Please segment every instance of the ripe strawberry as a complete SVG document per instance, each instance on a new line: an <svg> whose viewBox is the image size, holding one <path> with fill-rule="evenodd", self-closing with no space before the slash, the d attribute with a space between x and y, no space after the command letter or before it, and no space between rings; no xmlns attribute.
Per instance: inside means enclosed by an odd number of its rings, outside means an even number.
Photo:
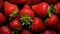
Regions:
<svg viewBox="0 0 60 34"><path fill-rule="evenodd" d="M4 3L4 13L5 13L7 17L15 17L18 12L18 7L17 6L6 1Z"/></svg>
<svg viewBox="0 0 60 34"><path fill-rule="evenodd" d="M60 2L59 2L54 5L54 6L56 10L55 13L56 11L57 15L60 15Z"/></svg>
<svg viewBox="0 0 60 34"><path fill-rule="evenodd" d="M43 34L56 34L58 33L52 30L47 30L42 33Z"/></svg>
<svg viewBox="0 0 60 34"><path fill-rule="evenodd" d="M22 4L26 2L26 0L8 0L11 2L17 4Z"/></svg>
<svg viewBox="0 0 60 34"><path fill-rule="evenodd" d="M46 2L50 4L53 4L58 2L58 0L43 0Z"/></svg>
<svg viewBox="0 0 60 34"><path fill-rule="evenodd" d="M0 34L12 34L11 30L6 26L2 26L1 28L0 26Z"/></svg>
<svg viewBox="0 0 60 34"><path fill-rule="evenodd" d="M22 25L18 18L14 18L9 24L10 28L13 29L19 29L23 26Z"/></svg>
<svg viewBox="0 0 60 34"><path fill-rule="evenodd" d="M27 0L27 4L29 5L34 4L41 2L41 0Z"/></svg>
<svg viewBox="0 0 60 34"><path fill-rule="evenodd" d="M52 13L51 17L48 18L46 22L47 23L45 23L48 28L54 27L58 24L59 20L57 16L53 14Z"/></svg>
<svg viewBox="0 0 60 34"><path fill-rule="evenodd" d="M36 17L35 16L34 21L31 26L31 30L34 32L37 32L42 31L46 28L45 27L43 22L40 18Z"/></svg>
<svg viewBox="0 0 60 34"><path fill-rule="evenodd" d="M6 18L3 13L0 12L0 26L6 22Z"/></svg>
<svg viewBox="0 0 60 34"><path fill-rule="evenodd" d="M31 17L34 17L35 16L33 10L27 5L26 4L20 12L21 17L22 16L27 15Z"/></svg>
<svg viewBox="0 0 60 34"><path fill-rule="evenodd" d="M3 2L5 0L0 0L0 10L2 8Z"/></svg>
<svg viewBox="0 0 60 34"><path fill-rule="evenodd" d="M23 30L22 31L20 34L32 34L29 30L25 29Z"/></svg>
<svg viewBox="0 0 60 34"><path fill-rule="evenodd" d="M32 6L32 8L37 15L42 18L45 18L48 14L49 7L48 3L44 2L42 2L38 4Z"/></svg>

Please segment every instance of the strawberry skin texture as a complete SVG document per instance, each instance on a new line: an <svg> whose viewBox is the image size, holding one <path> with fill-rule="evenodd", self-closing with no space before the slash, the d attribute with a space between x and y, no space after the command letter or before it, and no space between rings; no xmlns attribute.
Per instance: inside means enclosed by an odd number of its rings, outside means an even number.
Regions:
<svg viewBox="0 0 60 34"><path fill-rule="evenodd" d="M11 2L15 4L22 4L26 2L26 0L8 0Z"/></svg>
<svg viewBox="0 0 60 34"><path fill-rule="evenodd" d="M32 8L37 15L42 18L44 18L48 15L48 11L49 7L48 3L44 2L42 2L38 4L32 6Z"/></svg>
<svg viewBox="0 0 60 34"><path fill-rule="evenodd" d="M14 11L18 9L18 7L17 6L6 1L4 3L4 13L5 13L7 17L11 17L10 16Z"/></svg>
<svg viewBox="0 0 60 34"><path fill-rule="evenodd" d="M0 0L0 8L1 10L4 0Z"/></svg>
<svg viewBox="0 0 60 34"><path fill-rule="evenodd" d="M47 27L54 27L58 24L59 20L57 16L55 15L53 15L49 18L48 19L46 23L45 23Z"/></svg>
<svg viewBox="0 0 60 34"><path fill-rule="evenodd" d="M52 4L50 3L54 4L58 2L58 0L43 0L46 2L50 4Z"/></svg>
<svg viewBox="0 0 60 34"><path fill-rule="evenodd" d="M54 7L55 7L57 15L60 15L60 2L59 2L57 3L56 3Z"/></svg>
<svg viewBox="0 0 60 34"><path fill-rule="evenodd" d="M35 16L34 21L32 24L31 29L33 32L37 32L45 30L45 27L43 22L40 18L36 17Z"/></svg>
<svg viewBox="0 0 60 34"><path fill-rule="evenodd" d="M13 29L17 29L22 27L22 25L18 18L18 17L14 19L9 23L10 28Z"/></svg>
<svg viewBox="0 0 60 34"><path fill-rule="evenodd" d="M42 33L44 34L56 34L58 33L52 30L47 30Z"/></svg>
<svg viewBox="0 0 60 34"><path fill-rule="evenodd" d="M0 12L0 26L6 22L6 18L3 13Z"/></svg>
<svg viewBox="0 0 60 34"><path fill-rule="evenodd" d="M30 5L35 4L41 2L41 0L27 0L27 4Z"/></svg>
<svg viewBox="0 0 60 34"><path fill-rule="evenodd" d="M11 30L6 26L2 26L0 29L0 34L12 34Z"/></svg>
<svg viewBox="0 0 60 34"><path fill-rule="evenodd" d="M34 17L35 16L33 10L27 5L26 4L20 12L20 15L24 16L26 14L31 17Z"/></svg>
<svg viewBox="0 0 60 34"><path fill-rule="evenodd" d="M25 29L23 30L22 31L20 34L32 34L29 30Z"/></svg>

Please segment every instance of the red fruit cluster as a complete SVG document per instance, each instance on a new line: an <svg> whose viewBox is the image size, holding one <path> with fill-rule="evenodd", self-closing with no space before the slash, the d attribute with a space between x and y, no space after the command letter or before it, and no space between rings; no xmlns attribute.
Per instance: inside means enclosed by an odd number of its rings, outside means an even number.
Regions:
<svg viewBox="0 0 60 34"><path fill-rule="evenodd" d="M0 34L42 34L40 33L45 34L60 34L60 17L59 19L60 15L60 2L57 1L59 0L0 0L0 12L1 10L0 15ZM43 1L44 1L44 2L43 3Z"/></svg>

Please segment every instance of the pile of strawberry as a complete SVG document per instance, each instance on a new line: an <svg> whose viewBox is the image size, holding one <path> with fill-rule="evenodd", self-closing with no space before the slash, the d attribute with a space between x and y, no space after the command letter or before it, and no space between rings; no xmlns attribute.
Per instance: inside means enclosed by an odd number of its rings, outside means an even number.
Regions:
<svg viewBox="0 0 60 34"><path fill-rule="evenodd" d="M0 34L60 34L60 4L59 0L0 0Z"/></svg>

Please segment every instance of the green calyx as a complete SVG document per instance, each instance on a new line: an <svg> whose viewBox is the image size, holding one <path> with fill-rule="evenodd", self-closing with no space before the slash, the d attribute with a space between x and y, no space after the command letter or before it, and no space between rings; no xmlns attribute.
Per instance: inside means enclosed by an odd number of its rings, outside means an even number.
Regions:
<svg viewBox="0 0 60 34"><path fill-rule="evenodd" d="M50 18L53 13L56 13L56 9L53 4L51 4L49 9L48 12L49 10L48 14L49 12L49 16Z"/></svg>
<svg viewBox="0 0 60 34"><path fill-rule="evenodd" d="M22 23L22 25L31 25L32 21L33 23L32 17L31 17L26 14L23 16L22 15L20 19Z"/></svg>
<svg viewBox="0 0 60 34"><path fill-rule="evenodd" d="M10 15L9 21L10 20L18 15L19 11L18 9L14 10Z"/></svg>

